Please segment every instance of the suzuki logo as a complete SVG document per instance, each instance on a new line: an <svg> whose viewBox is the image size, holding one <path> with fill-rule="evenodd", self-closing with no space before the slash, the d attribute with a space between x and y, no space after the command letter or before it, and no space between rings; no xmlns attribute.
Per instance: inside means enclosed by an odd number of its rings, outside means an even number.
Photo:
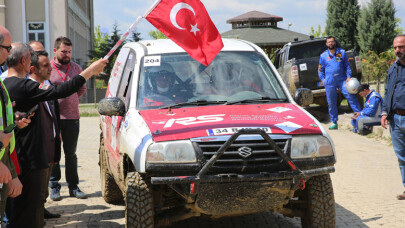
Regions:
<svg viewBox="0 0 405 228"><path fill-rule="evenodd" d="M239 153L238 154L243 157L246 158L250 156L251 154L252 156L252 149L249 147L244 147L246 146L238 148Z"/></svg>

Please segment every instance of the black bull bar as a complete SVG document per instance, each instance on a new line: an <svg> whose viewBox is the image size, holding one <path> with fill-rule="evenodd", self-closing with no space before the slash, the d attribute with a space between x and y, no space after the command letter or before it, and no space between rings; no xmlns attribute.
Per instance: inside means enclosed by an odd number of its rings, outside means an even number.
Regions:
<svg viewBox="0 0 405 228"><path fill-rule="evenodd" d="M151 177L151 184L163 184L186 183L218 182L225 182L229 181L236 182L263 181L294 179L294 183L297 178L302 182L300 185L305 188L304 180L308 179L309 176L327 174L335 171L334 166L319 168L301 171L294 163L277 145L267 134L264 130L258 129L241 129L227 140L201 169L197 175L193 176L158 177ZM291 171L281 171L277 173L261 172L258 174L232 174L234 173L227 174L205 175L207 172L240 135L254 135L252 134L261 135L268 144L273 147L276 152L291 169Z"/></svg>

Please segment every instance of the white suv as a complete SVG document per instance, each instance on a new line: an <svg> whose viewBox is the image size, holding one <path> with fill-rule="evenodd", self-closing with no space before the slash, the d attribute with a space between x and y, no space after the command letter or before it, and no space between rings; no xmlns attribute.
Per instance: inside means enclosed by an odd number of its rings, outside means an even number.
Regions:
<svg viewBox="0 0 405 228"><path fill-rule="evenodd" d="M185 51L170 40L143 41L126 44L120 51L111 74L106 97L98 104L102 130L100 142L100 164L103 198L110 203L126 199L126 227L151 227L162 225L202 214L214 217L247 214L270 210L290 216L300 216L303 226L333 226L335 222L335 207L332 184L329 173L334 172L335 154L333 143L320 123L297 104L312 102L307 90L297 90L294 102L269 58L258 46L246 41L223 39L224 47L209 66L204 66L190 57Z"/></svg>

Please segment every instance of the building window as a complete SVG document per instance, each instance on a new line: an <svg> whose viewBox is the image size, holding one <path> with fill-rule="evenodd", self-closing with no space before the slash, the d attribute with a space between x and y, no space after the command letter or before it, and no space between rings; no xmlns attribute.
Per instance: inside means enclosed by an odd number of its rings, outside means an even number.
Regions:
<svg viewBox="0 0 405 228"><path fill-rule="evenodd" d="M27 30L28 34L28 41L30 41L34 40L39 41L45 46L45 23L43 22L30 22L26 24L28 28ZM46 46L45 49L47 48Z"/></svg>

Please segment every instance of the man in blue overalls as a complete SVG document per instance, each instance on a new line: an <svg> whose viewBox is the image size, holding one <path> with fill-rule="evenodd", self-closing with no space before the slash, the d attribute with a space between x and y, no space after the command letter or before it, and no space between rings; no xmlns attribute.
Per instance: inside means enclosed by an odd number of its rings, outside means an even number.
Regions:
<svg viewBox="0 0 405 228"><path fill-rule="evenodd" d="M382 99L381 95L374 90L370 90L368 84L363 84L358 87L358 93L361 97L365 97L366 101L363 109L359 112L355 112L352 118L351 123L354 128L352 132L358 133L364 135L372 132L371 131L370 128L365 125L367 123L374 123L379 124L380 122L382 110L382 103L383 99Z"/></svg>
<svg viewBox="0 0 405 228"><path fill-rule="evenodd" d="M355 95L349 94L344 85L345 85L346 81L349 81L351 77L351 70L349 62L345 52L342 48L337 48L335 39L332 35L326 38L326 46L329 48L320 55L318 74L320 79L323 83L325 87L327 100L329 107L328 109L332 124L328 129L338 129L337 120L338 122L337 94L337 89L339 89L346 99L354 112L358 112L362 109Z"/></svg>

